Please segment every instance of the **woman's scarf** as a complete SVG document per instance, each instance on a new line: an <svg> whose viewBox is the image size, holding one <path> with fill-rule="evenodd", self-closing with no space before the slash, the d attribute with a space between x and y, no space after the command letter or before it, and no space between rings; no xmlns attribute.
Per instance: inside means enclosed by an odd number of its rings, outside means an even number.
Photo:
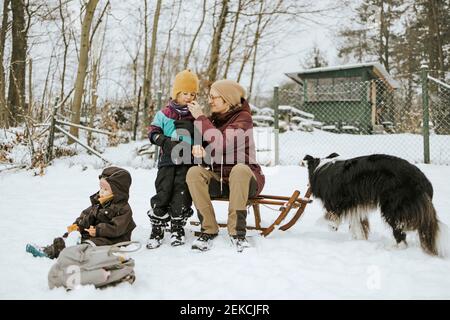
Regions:
<svg viewBox="0 0 450 320"><path fill-rule="evenodd" d="M212 123L213 123L216 128L220 128L230 120L234 115L242 110L242 108L238 106L229 110L228 112L224 113L212 113L212 114L210 118Z"/></svg>

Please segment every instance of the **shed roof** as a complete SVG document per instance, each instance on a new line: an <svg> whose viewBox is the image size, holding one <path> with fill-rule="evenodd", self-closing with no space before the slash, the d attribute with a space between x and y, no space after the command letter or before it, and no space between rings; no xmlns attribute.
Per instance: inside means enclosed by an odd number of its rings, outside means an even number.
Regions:
<svg viewBox="0 0 450 320"><path fill-rule="evenodd" d="M380 78L386 81L390 86L394 88L398 88L399 86L398 82L392 78L392 77L386 70L383 65L377 62L369 62L365 63L360 63L336 66L315 68L308 69L297 71L299 72L286 73L284 74L299 84L303 85L303 79L301 75L334 71L352 69L367 67L372 67L375 74Z"/></svg>

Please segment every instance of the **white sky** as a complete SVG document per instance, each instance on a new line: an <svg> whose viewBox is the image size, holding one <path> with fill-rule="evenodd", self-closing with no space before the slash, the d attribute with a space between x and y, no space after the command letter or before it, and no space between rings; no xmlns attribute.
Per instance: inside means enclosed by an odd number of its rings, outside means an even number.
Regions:
<svg viewBox="0 0 450 320"><path fill-rule="evenodd" d="M320 8L329 8L341 4L342 7L338 10L327 11L320 16L314 17L310 20L303 20L293 27L293 32L285 35L280 39L279 50L270 53L261 62L258 69L261 80L258 84L258 88L260 92L272 94L273 86L292 81L283 74L285 73L298 71L304 69L303 64L305 59L315 46L322 52L330 66L340 64L337 54L338 40L336 36L337 31L342 25L341 21L345 19L347 23L352 15L351 8L360 1L358 0L352 0L352 6L342 6L342 2L330 0L322 0L317 2Z"/></svg>

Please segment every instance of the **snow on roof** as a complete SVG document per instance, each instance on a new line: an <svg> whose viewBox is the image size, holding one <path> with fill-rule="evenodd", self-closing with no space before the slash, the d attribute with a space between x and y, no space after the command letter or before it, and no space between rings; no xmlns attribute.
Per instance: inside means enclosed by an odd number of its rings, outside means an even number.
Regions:
<svg viewBox="0 0 450 320"><path fill-rule="evenodd" d="M291 116L291 121L294 122L305 122L312 123L313 120L311 119L305 118L298 116L293 116L292 118Z"/></svg>
<svg viewBox="0 0 450 320"><path fill-rule="evenodd" d="M309 118L313 119L314 117L314 115L310 113L305 112L294 107L287 105L280 105L279 108L280 111L284 111L289 112L303 116Z"/></svg>
<svg viewBox="0 0 450 320"><path fill-rule="evenodd" d="M313 114L300 110L296 109L299 110L296 113L301 115L302 116L307 118L314 119L315 116Z"/></svg>
<svg viewBox="0 0 450 320"><path fill-rule="evenodd" d="M285 73L286 77L287 76L299 84L303 84L302 78L298 75L304 74L308 74L320 72L326 72L331 71L351 69L363 67L374 67L377 71L381 73L381 76L394 88L399 88L399 83L395 80L392 77L386 70L383 65L378 62L368 62L366 63L358 63L354 64L342 65L327 67L323 67L307 69L296 72L290 73Z"/></svg>
<svg viewBox="0 0 450 320"><path fill-rule="evenodd" d="M360 130L356 127L351 125L345 125L341 127L343 128L341 129L346 130L354 130L358 131Z"/></svg>
<svg viewBox="0 0 450 320"><path fill-rule="evenodd" d="M278 108L279 110L286 111L291 111L292 107L288 105L279 105Z"/></svg>
<svg viewBox="0 0 450 320"><path fill-rule="evenodd" d="M298 116L293 116L291 119L291 121L308 121L306 120L310 121L310 119L306 119Z"/></svg>

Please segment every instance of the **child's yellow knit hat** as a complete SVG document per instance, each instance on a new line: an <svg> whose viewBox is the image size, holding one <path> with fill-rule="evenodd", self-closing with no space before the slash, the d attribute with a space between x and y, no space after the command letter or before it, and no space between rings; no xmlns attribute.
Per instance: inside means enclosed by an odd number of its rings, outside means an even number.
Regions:
<svg viewBox="0 0 450 320"><path fill-rule="evenodd" d="M181 92L193 92L198 93L199 89L199 81L197 75L194 73L189 69L185 70L184 70L176 75L172 90L172 99L176 99L177 95Z"/></svg>

